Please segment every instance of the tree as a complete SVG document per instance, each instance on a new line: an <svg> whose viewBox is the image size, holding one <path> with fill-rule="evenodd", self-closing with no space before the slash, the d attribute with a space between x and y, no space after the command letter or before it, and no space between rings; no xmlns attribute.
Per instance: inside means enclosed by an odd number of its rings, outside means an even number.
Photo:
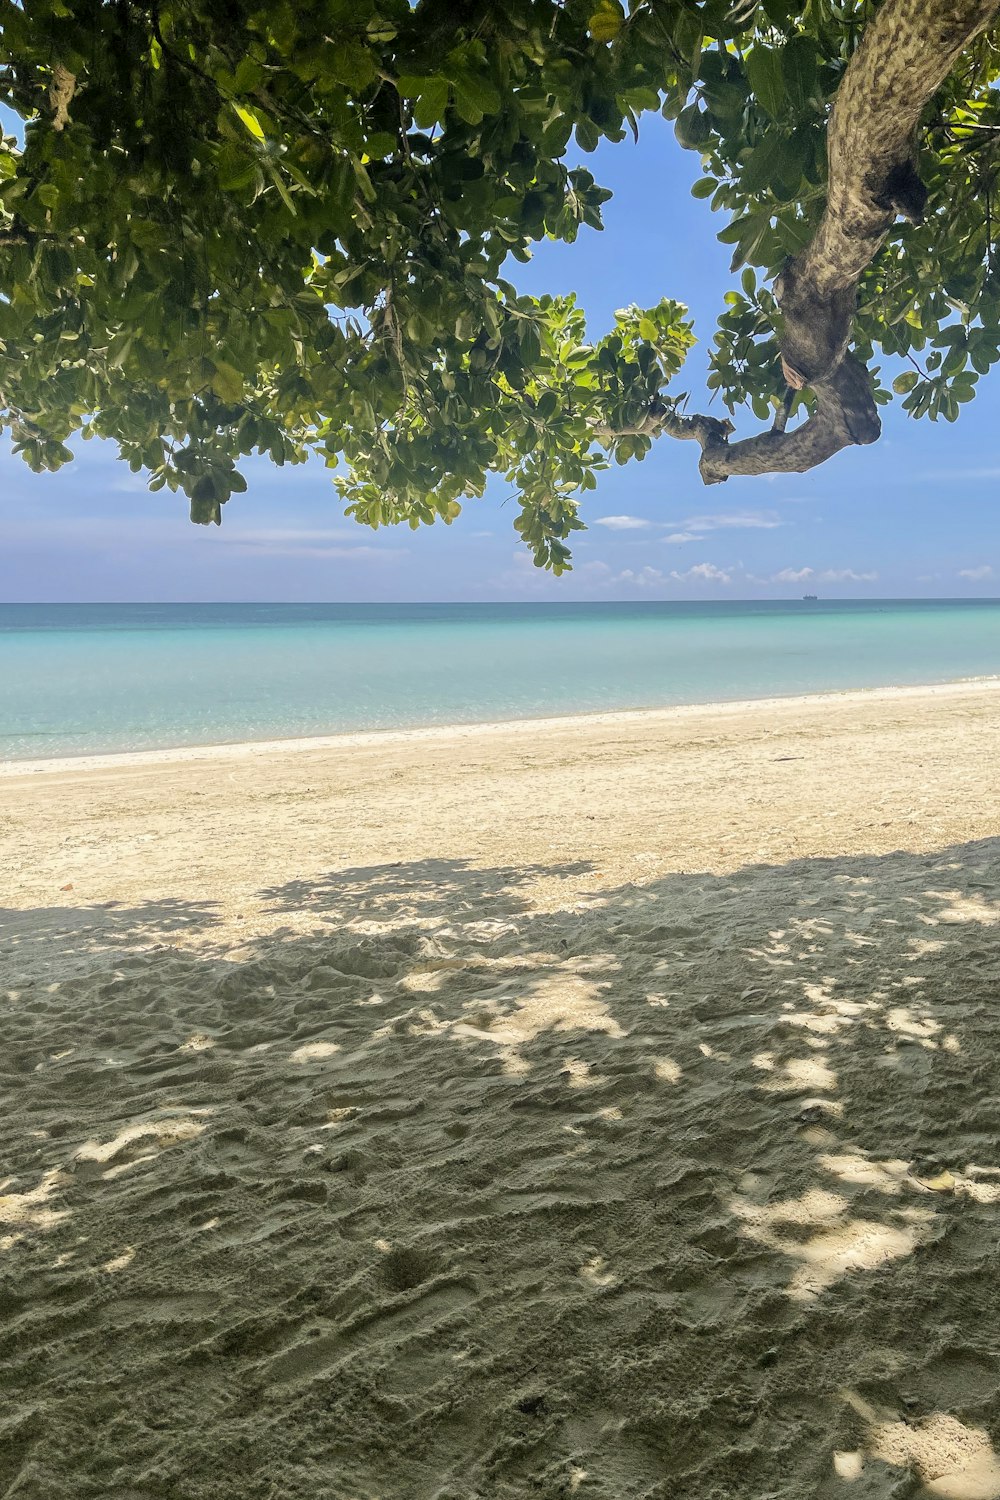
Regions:
<svg viewBox="0 0 1000 1500"><path fill-rule="evenodd" d="M0 152L0 423L35 470L68 462L73 433L111 438L133 470L189 497L193 521L220 521L222 503L246 486L236 465L255 449L281 465L317 453L332 470L348 513L367 524L447 522L498 471L520 492L517 528L539 564L563 571L580 498L608 462L642 458L660 433L698 441L702 478L812 468L845 446L878 438L878 406L892 398L873 363L878 352L909 364L893 385L911 415L953 418L1000 353L995 187L1000 148L1000 52L989 34L999 0L634 0L628 13L612 0L188 0L0 0L2 97L26 121L23 145L5 137ZM573 297L522 297L504 271L539 239L599 227L605 192L576 160L605 138L619 142L655 109L674 121L678 140L703 160L693 191L720 212L741 288L727 293L708 380L731 413L746 404L768 430L736 442L731 420L692 414L670 386L694 337L679 303L625 309L605 336L591 340Z"/></svg>

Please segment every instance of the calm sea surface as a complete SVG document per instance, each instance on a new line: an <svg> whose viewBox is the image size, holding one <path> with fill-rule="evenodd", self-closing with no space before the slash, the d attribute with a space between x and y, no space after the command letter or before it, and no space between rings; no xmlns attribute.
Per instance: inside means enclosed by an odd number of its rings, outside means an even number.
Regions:
<svg viewBox="0 0 1000 1500"><path fill-rule="evenodd" d="M1000 602L854 602L582 604L547 605L0 605L0 758L17 759L286 737L784 695L862 687L926 683L1000 674Z"/></svg>

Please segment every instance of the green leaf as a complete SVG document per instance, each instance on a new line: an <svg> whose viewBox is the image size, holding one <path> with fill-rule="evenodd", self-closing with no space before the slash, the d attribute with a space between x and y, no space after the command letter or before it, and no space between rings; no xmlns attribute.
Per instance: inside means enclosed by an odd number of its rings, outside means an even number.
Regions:
<svg viewBox="0 0 1000 1500"><path fill-rule="evenodd" d="M893 389L896 394L902 395L907 393L915 387L918 381L919 377L916 371L906 371L895 378L893 382Z"/></svg>
<svg viewBox="0 0 1000 1500"><path fill-rule="evenodd" d="M595 41L605 43L614 41L619 34L625 22L625 14L621 5L612 0L602 0L588 18L588 28Z"/></svg>
<svg viewBox="0 0 1000 1500"><path fill-rule="evenodd" d="M255 154L248 148L237 142L224 142L219 149L216 159L216 172L219 185L224 192L237 191L250 185L256 178L259 170Z"/></svg>
<svg viewBox="0 0 1000 1500"><path fill-rule="evenodd" d="M423 130L429 130L432 124L437 124L444 119L448 106L448 97L450 91L447 78L427 78L424 82L414 106L414 122Z"/></svg>
<svg viewBox="0 0 1000 1500"><path fill-rule="evenodd" d="M265 142L265 133L255 111L248 106L240 105L234 102L233 107L235 112L251 136L259 142Z"/></svg>
<svg viewBox="0 0 1000 1500"><path fill-rule="evenodd" d="M770 48L758 44L745 57L746 74L754 96L762 108L772 119L777 120L783 112L787 99L783 73L782 54Z"/></svg>
<svg viewBox="0 0 1000 1500"><path fill-rule="evenodd" d="M680 145L689 149L697 149L702 145L710 133L711 129L707 116L700 110L698 104L694 103L685 107L678 116L675 125L675 134Z"/></svg>
<svg viewBox="0 0 1000 1500"><path fill-rule="evenodd" d="M790 39L782 50L781 59L782 79L791 104L796 111L803 111L812 100L817 86L817 57L816 46L812 39L803 35L799 35Z"/></svg>
<svg viewBox="0 0 1000 1500"><path fill-rule="evenodd" d="M396 150L398 142L396 137L388 132L377 132L367 137L365 144L365 151L370 158L380 160L390 156Z"/></svg>
<svg viewBox="0 0 1000 1500"><path fill-rule="evenodd" d="M211 382L212 388L220 398L230 404L235 404L241 401L244 391L244 377L232 364L216 359L214 363L215 372Z"/></svg>
<svg viewBox="0 0 1000 1500"><path fill-rule="evenodd" d="M741 191L749 197L754 197L767 190L772 190L786 151L786 141L776 128L771 128L753 150L739 177Z"/></svg>

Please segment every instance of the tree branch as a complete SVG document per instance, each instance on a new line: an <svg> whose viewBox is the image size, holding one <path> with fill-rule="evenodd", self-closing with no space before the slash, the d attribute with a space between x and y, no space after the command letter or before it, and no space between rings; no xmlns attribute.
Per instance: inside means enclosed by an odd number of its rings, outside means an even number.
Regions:
<svg viewBox="0 0 1000 1500"><path fill-rule="evenodd" d="M837 93L828 128L829 187L825 212L811 243L787 265L774 286L783 322L780 345L785 376L793 387L809 386L816 396L816 412L790 433L774 429L732 445L707 418L684 418L690 427L681 433L651 414L646 431L666 431L677 437L695 437L702 443L701 474L707 484L725 481L730 475L804 471L820 464L847 445L874 443L882 430L868 372L847 350L853 328L858 281L884 242L897 213L919 222L927 194L916 173L914 141L920 116L963 52L1000 11L1000 0L885 0L866 29Z"/></svg>

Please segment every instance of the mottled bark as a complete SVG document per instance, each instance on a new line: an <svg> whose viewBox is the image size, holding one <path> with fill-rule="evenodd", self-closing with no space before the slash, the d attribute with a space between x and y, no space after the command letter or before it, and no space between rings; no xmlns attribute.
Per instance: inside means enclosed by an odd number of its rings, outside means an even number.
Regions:
<svg viewBox="0 0 1000 1500"><path fill-rule="evenodd" d="M809 246L787 265L775 288L783 320L781 354L789 385L810 387L816 396L815 414L789 433L775 429L733 444L720 424L704 418L674 419L651 413L647 431L665 431L702 442L701 474L706 483L722 482L731 475L808 470L848 445L874 443L882 430L867 371L847 352L852 330L859 278L877 253L898 213L919 219L924 196L913 166L915 134L920 115L967 47L1000 11L1000 0L885 0L868 26L837 93L828 128L829 187L825 213Z"/></svg>

